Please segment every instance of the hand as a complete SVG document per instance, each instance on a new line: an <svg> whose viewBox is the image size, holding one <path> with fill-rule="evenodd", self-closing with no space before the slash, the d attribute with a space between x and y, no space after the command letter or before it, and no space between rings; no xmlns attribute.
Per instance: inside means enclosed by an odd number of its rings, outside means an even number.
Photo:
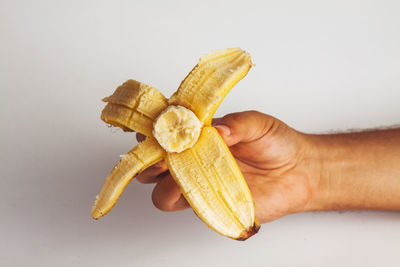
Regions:
<svg viewBox="0 0 400 267"><path fill-rule="evenodd" d="M309 159L313 152L312 148L305 135L292 129L276 118L254 111L243 112L230 114L214 120L213 124L229 147L237 162L246 180L254 199L256 216L261 223L273 220L288 214L307 210L311 205L314 186L318 177L318 165ZM137 176L137 180L142 183L156 183L152 196L153 203L158 208L165 211L172 211L185 209L190 207L181 193L179 188L168 171L166 164L162 161L147 169ZM145 136L137 135L138 142L143 140Z"/></svg>

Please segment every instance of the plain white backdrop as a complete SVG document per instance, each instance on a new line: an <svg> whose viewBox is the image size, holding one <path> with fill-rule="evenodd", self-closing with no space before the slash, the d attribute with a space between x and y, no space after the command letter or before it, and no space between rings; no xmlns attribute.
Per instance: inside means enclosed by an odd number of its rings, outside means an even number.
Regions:
<svg viewBox="0 0 400 267"><path fill-rule="evenodd" d="M135 135L108 128L99 118L104 104L100 100L126 80L132 78L156 87L168 96L177 89L180 82L196 63L199 56L215 49L239 46L250 53L256 66L229 94L217 112L218 116L231 112L253 109L276 116L296 129L306 132L327 132L390 126L400 124L400 1L394 0L358 1L354 0L338 1L115 1L10 1L0 0L0 86L1 94L0 117L1 121L0 142L0 266L244 266L399 266L400 228L400 213L371 211L328 212L296 214L262 225L260 233L244 242L237 242L218 235L208 228L189 210L177 213L163 213L152 206L150 195L153 186L132 182L110 214L96 222L89 215L94 199L110 170L122 154L136 145Z"/></svg>

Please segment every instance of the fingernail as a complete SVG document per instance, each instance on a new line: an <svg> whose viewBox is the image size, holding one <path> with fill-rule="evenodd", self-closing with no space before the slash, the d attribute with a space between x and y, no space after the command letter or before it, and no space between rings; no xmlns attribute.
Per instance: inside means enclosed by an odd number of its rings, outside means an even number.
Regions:
<svg viewBox="0 0 400 267"><path fill-rule="evenodd" d="M229 136L231 133L231 131L229 127L225 125L215 125L214 127L221 133L226 136Z"/></svg>

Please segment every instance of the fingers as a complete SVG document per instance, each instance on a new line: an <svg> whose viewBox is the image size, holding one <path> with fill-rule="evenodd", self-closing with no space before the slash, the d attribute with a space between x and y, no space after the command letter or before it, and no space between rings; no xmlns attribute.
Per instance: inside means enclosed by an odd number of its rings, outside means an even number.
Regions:
<svg viewBox="0 0 400 267"><path fill-rule="evenodd" d="M166 165L165 161L161 160L163 161L158 162L152 166L146 169L136 176L136 178L139 182L144 184L155 183L160 180L164 175L165 177L165 173L168 169L167 165ZM136 138L138 142L143 142L146 138L146 136L142 134L138 133L136 133Z"/></svg>
<svg viewBox="0 0 400 267"><path fill-rule="evenodd" d="M168 168L165 162L163 160L146 169L136 176L136 178L139 182L144 184L155 183L161 179L164 175L163 175L166 171L167 173Z"/></svg>
<svg viewBox="0 0 400 267"><path fill-rule="evenodd" d="M246 112L241 112L229 114L219 119L215 119L215 127L218 131L228 146L231 146L241 142L245 143L254 141L262 137L274 128L274 125L277 125L278 120L268 115L255 111L244 111Z"/></svg>
<svg viewBox="0 0 400 267"><path fill-rule="evenodd" d="M164 161L160 161L139 174L136 178L138 181L144 184L157 183L153 190L152 199L154 206L161 210L166 211L176 211L185 209L191 207L181 193L180 189L173 179L169 172L166 164Z"/></svg>
<svg viewBox="0 0 400 267"><path fill-rule="evenodd" d="M212 126L214 126L220 124L220 123L222 119L223 118L213 118L212 121Z"/></svg>
<svg viewBox="0 0 400 267"><path fill-rule="evenodd" d="M279 122L274 118L269 116L255 111L248 111L246 112L235 113L227 115L222 118L217 118L213 120L213 123L228 146L232 146L240 142L252 142L264 136L269 131L273 129L274 123ZM152 197L153 204L159 209L165 211L175 211L189 208L190 206L183 196L180 189L171 176L167 171L167 167L164 161L162 161L147 169L137 176L137 180L142 183L157 183L153 190ZM139 142L144 140L146 137L138 133L136 137Z"/></svg>
<svg viewBox="0 0 400 267"><path fill-rule="evenodd" d="M146 184L153 183L157 183L153 190L152 197L153 204L159 209L165 211L176 211L185 209L191 207L181 193L180 189L173 179L168 170L167 164L163 161L160 161L147 169L140 173L136 178L140 183Z"/></svg>
<svg viewBox="0 0 400 267"><path fill-rule="evenodd" d="M176 211L185 209L191 207L181 193L180 189L173 179L169 173L157 183L153 191L152 196L152 200L154 205L159 209L163 211Z"/></svg>

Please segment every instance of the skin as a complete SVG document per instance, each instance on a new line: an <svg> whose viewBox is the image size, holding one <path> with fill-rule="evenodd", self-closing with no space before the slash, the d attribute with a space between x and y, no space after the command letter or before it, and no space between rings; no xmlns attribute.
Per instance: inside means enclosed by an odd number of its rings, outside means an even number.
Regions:
<svg viewBox="0 0 400 267"><path fill-rule="evenodd" d="M261 223L272 221L288 214L300 212L322 210L366 209L393 210L400 210L400 129L377 130L364 132L323 135L304 134L293 129L274 117L255 111L247 111L227 115L222 118L215 119L213 123L233 154L245 178L254 199L256 208L256 216ZM151 197L155 206L164 211L174 211L190 208L170 174L165 163L161 161L139 174L136 179L142 183L156 183ZM144 140L144 136L137 134L138 141Z"/></svg>

